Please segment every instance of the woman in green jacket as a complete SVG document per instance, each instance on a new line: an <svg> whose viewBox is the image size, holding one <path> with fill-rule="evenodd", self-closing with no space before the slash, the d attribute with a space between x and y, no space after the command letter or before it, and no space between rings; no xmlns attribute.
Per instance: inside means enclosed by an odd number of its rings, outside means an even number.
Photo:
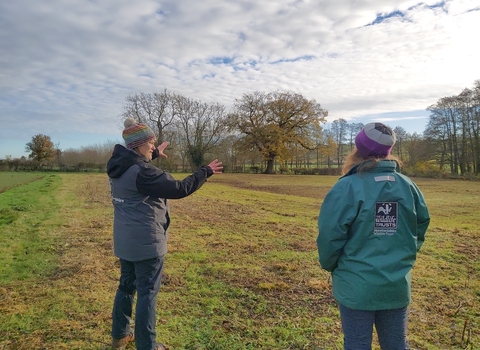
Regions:
<svg viewBox="0 0 480 350"><path fill-rule="evenodd" d="M399 161L390 152L396 140L394 130L381 123L368 123L356 136L354 150L348 155L343 171L343 175L326 196L321 207L318 223L319 233L317 243L321 267L332 274L333 293L340 306L340 313L344 338L344 349L371 349L373 325L375 325L382 350L409 349L406 337L407 329L408 307L411 299L410 272L415 262L417 253L424 241L426 231L430 221L429 213L422 193L413 181L399 172Z"/></svg>

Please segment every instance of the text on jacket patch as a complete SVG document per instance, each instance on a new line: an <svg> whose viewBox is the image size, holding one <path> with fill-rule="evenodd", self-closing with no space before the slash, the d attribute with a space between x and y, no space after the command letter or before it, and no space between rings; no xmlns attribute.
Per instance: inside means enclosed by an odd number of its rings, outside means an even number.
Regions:
<svg viewBox="0 0 480 350"><path fill-rule="evenodd" d="M397 202L375 202L375 214L374 235L392 235L396 233L397 227L398 211L398 207Z"/></svg>

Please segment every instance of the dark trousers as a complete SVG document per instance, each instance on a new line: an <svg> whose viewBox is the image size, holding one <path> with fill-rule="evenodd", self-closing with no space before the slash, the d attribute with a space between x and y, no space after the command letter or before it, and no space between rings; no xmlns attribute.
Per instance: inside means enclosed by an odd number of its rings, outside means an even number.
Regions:
<svg viewBox="0 0 480 350"><path fill-rule="evenodd" d="M381 349L384 350L406 350L410 349L406 338L408 317L408 309L406 308L387 310L367 311L350 309L340 304L340 312L343 332L344 334L344 350L371 350L372 340L373 325L375 325Z"/></svg>
<svg viewBox="0 0 480 350"><path fill-rule="evenodd" d="M120 283L115 296L112 317L112 337L119 339L124 337L130 333L130 322L131 318L135 292L137 293L137 300L135 314L135 326L134 331L137 350L153 350L156 346L156 309L157 295L160 289L164 260L164 256L137 262L132 262L120 259L121 269Z"/></svg>

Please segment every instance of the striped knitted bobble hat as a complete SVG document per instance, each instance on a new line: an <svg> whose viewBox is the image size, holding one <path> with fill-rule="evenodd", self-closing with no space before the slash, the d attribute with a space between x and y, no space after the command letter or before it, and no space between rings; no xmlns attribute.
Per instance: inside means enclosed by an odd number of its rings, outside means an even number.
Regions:
<svg viewBox="0 0 480 350"><path fill-rule="evenodd" d="M389 127L381 123L370 123L365 125L363 129L358 133L355 139L355 144L358 151L362 157L366 158L371 157L384 158L389 155L396 141L396 136L393 130Z"/></svg>
<svg viewBox="0 0 480 350"><path fill-rule="evenodd" d="M137 123L134 118L127 118L124 122L124 128L122 135L125 141L126 148L133 149L143 144L156 139L156 137L152 130L146 125L141 123Z"/></svg>

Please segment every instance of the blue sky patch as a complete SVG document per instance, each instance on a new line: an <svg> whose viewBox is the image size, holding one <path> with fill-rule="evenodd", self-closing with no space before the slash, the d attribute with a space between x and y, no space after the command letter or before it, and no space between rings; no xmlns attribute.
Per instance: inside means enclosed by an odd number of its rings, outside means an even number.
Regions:
<svg viewBox="0 0 480 350"><path fill-rule="evenodd" d="M208 63L215 65L229 64L233 62L234 58L225 56L226 57L214 57L208 60Z"/></svg>
<svg viewBox="0 0 480 350"><path fill-rule="evenodd" d="M385 14L378 14L377 17L370 25L374 25L379 24L391 18L398 17L404 17L404 13L400 11L393 11L393 12Z"/></svg>
<svg viewBox="0 0 480 350"><path fill-rule="evenodd" d="M288 59L282 59L272 62L271 63L271 64L275 64L289 62L306 61L312 60L316 57L312 55L305 55L299 57Z"/></svg>

